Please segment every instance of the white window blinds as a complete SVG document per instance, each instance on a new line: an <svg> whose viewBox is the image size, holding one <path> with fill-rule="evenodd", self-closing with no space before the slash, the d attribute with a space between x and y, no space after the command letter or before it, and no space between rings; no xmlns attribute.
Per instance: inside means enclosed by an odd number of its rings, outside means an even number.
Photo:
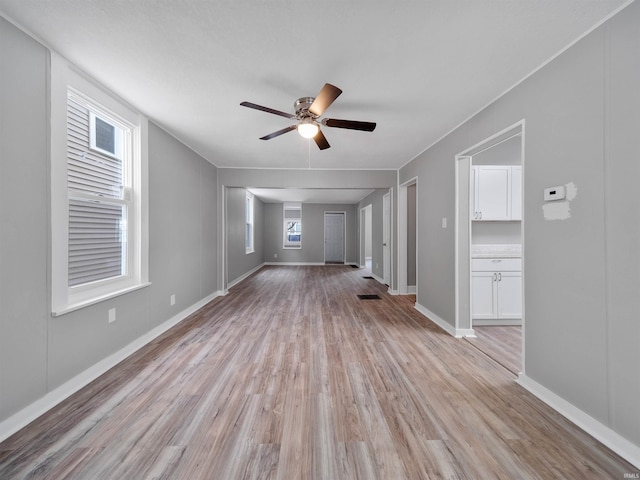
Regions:
<svg viewBox="0 0 640 480"><path fill-rule="evenodd" d="M128 133L125 128L85 102L70 93L68 97L67 112L67 179L69 206L68 259L68 285L71 287L120 276L126 274L127 212L128 207L126 186L124 180ZM119 143L123 147L106 153L104 148L93 148L96 126L100 130L99 135L114 134L113 144ZM102 138L102 145L108 144L108 139ZM105 123L113 128L105 128Z"/></svg>

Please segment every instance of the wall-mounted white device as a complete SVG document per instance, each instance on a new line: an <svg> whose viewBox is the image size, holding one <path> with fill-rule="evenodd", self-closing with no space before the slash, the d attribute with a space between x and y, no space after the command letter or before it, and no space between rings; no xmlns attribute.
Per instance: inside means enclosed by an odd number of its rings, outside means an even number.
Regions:
<svg viewBox="0 0 640 480"><path fill-rule="evenodd" d="M565 186L557 186L553 187L547 188L544 191L544 201L550 201L561 200L566 198Z"/></svg>

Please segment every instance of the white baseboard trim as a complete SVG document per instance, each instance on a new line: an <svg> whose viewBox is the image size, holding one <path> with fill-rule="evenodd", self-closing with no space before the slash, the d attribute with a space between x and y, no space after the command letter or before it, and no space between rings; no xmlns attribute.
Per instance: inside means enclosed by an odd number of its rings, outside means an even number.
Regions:
<svg viewBox="0 0 640 480"><path fill-rule="evenodd" d="M74 377L0 423L0 442L6 439L54 407L125 359L217 297L227 293L219 291L213 293L185 309L116 352L93 365Z"/></svg>
<svg viewBox="0 0 640 480"><path fill-rule="evenodd" d="M517 383L583 430L610 449L636 467L640 469L640 447L629 441L613 430L548 389L526 375L521 373L518 377Z"/></svg>
<svg viewBox="0 0 640 480"><path fill-rule="evenodd" d="M252 269L239 277L235 279L227 285L227 289L231 288L236 285L243 281L245 279L265 266L265 265L264 261L263 263Z"/></svg>
<svg viewBox="0 0 640 480"><path fill-rule="evenodd" d="M415 309L434 323L447 332L447 333L456 338L471 337L475 337L475 332L471 329L457 329L453 326L437 315L425 307L418 303L415 304Z"/></svg>

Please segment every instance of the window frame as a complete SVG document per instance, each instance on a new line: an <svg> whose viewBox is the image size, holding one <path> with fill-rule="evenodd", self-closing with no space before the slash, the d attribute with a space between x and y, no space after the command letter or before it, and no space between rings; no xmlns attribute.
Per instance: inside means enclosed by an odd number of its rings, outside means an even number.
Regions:
<svg viewBox="0 0 640 480"><path fill-rule="evenodd" d="M255 252L254 245L255 234L254 223L255 204L254 195L248 191L246 191L245 200L245 254L250 254Z"/></svg>
<svg viewBox="0 0 640 480"><path fill-rule="evenodd" d="M302 203L283 203L283 249L302 249ZM297 221L299 226L299 240L290 242L288 234L289 229L288 224L292 221ZM298 216L294 217L293 216L287 217L287 211L292 212L298 212Z"/></svg>
<svg viewBox="0 0 640 480"><path fill-rule="evenodd" d="M58 55L51 52L50 98L51 118L50 127L51 163L51 315L56 317L150 285L148 274L148 120L120 99L89 79ZM125 161L130 164L130 168L123 168L123 191L121 196L97 198L93 195L69 190L67 183L68 170L67 149L67 104L69 96L94 106L99 118L124 129L131 127L131 154ZM107 204L127 205L126 211L127 219L126 237L123 242L126 246L126 274L70 287L69 280L69 198L101 202ZM116 158L113 154L101 151L101 153Z"/></svg>

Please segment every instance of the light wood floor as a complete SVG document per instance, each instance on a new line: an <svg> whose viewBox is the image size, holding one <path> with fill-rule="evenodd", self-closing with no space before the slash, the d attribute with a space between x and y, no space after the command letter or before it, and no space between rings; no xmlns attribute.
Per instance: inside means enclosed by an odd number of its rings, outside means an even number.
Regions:
<svg viewBox="0 0 640 480"><path fill-rule="evenodd" d="M389 296L377 281L362 278L364 271L344 266L318 267L265 267L219 298L0 445L0 478L101 479L415 479L438 478L491 479L616 479L637 470L519 387L512 373L467 342L450 337L414 310L412 297ZM356 294L381 294L381 300L358 300Z"/></svg>
<svg viewBox="0 0 640 480"><path fill-rule="evenodd" d="M464 338L470 343L517 376L522 370L521 366L522 338L522 328L519 326L482 326L478 327L473 327L477 338Z"/></svg>

